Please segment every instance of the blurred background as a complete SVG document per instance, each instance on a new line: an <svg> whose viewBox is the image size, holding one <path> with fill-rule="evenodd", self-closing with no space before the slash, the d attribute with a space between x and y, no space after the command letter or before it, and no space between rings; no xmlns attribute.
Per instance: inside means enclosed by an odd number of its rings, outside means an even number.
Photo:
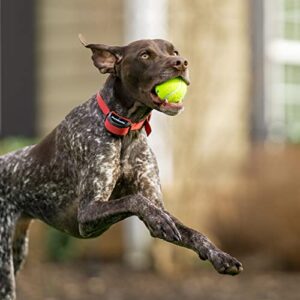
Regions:
<svg viewBox="0 0 300 300"><path fill-rule="evenodd" d="M194 253L151 238L141 222L131 219L116 225L101 237L90 241L76 240L61 234L37 221L31 226L30 253L27 262L17 281L19 299L27 300L46 299L147 299L299 299L300 263L300 183L300 45L300 0L109 0L43 0L35 1L1 0L1 51L0 152L4 153L39 140L53 129L73 107L88 99L101 87L105 79L92 65L89 52L79 42L77 36L81 32L89 42L119 45L141 38L161 37L172 41L190 64L191 85L186 96L184 113L174 118L154 113L153 130L150 142L158 157L167 209L187 224L204 233L220 247L241 259L244 264L244 273L235 278L221 276L214 272L209 264L200 261Z"/></svg>

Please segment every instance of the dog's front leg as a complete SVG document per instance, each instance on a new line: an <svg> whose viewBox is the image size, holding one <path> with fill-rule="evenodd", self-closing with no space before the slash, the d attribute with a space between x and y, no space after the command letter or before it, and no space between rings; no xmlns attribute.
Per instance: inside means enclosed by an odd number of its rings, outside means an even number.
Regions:
<svg viewBox="0 0 300 300"><path fill-rule="evenodd" d="M115 200L105 201L92 201L85 206L81 207L78 217L80 229L80 232L83 237L87 237L99 234L105 231L112 225L130 216L135 215L143 221L149 230L152 236L167 240L170 242L175 241L179 242L181 238L180 234L172 218L165 212L161 209L157 207L147 199L140 195L130 195Z"/></svg>
<svg viewBox="0 0 300 300"><path fill-rule="evenodd" d="M93 201L79 211L79 221L80 231L83 237L87 237L97 235L105 231L112 225L130 216L135 215L139 217L145 224L153 237L159 238L183 247L191 249L198 253L201 259L208 259L219 273L234 275L242 271L242 266L239 261L219 249L202 234L192 229L187 227L168 213L155 205L151 201L140 195L130 195L116 200L106 201Z"/></svg>
<svg viewBox="0 0 300 300"><path fill-rule="evenodd" d="M156 160L151 150L147 145L146 139L144 142L139 144L140 149L137 152L140 158L131 163L135 165L136 175L136 189L153 204L156 206L156 209L149 208L145 211L142 219L150 231L152 236L159 238L183 247L188 248L196 252L200 257L202 259L210 261L218 272L224 274L238 274L242 269L241 264L234 258L219 249L202 234L184 225L164 209L157 165ZM172 225L173 230L176 234L169 234L165 231L159 229L164 227L163 222L166 222ZM160 218L161 215L166 215L170 218Z"/></svg>
<svg viewBox="0 0 300 300"><path fill-rule="evenodd" d="M226 253L219 249L204 235L184 225L178 220L174 217L169 214L175 224L181 235L181 240L179 241L174 240L172 243L184 247L188 248L194 251L198 254L201 259L210 261L214 267L219 273L224 274L235 275L239 273L243 270L242 264L235 258Z"/></svg>

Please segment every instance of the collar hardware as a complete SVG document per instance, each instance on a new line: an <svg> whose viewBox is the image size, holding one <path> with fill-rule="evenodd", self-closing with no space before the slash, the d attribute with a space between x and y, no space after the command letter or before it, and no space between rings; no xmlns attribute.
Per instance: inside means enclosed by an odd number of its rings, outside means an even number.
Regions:
<svg viewBox="0 0 300 300"><path fill-rule="evenodd" d="M119 115L114 111L111 111L108 107L104 100L101 96L100 93L97 93L96 97L100 109L103 113L105 116L104 127L105 125L106 130L115 135L120 136L125 136L131 131L139 130L144 127L146 132L147 136L149 136L152 130L149 122L150 120L151 114L148 115L147 118L139 122L135 123L133 123L130 119L123 117Z"/></svg>
<svg viewBox="0 0 300 300"><path fill-rule="evenodd" d="M118 115L113 111L110 111L108 115L107 113L106 119L108 119L110 123L114 126L118 127L119 128L126 128L131 126L131 121L122 117Z"/></svg>

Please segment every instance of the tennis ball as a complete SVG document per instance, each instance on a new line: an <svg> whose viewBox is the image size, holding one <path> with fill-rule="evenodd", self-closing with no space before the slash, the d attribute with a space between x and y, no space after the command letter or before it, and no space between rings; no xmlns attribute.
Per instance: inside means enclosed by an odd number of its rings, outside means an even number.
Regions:
<svg viewBox="0 0 300 300"><path fill-rule="evenodd" d="M166 100L170 103L172 102L175 103L180 103L183 99L187 91L187 84L179 77L178 77L166 81L160 84L155 87L155 91L159 98L163 100L167 99Z"/></svg>

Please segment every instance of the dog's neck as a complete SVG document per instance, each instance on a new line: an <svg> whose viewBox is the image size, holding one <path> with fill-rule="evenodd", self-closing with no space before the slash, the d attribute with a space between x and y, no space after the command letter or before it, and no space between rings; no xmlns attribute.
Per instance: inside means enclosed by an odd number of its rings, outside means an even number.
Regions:
<svg viewBox="0 0 300 300"><path fill-rule="evenodd" d="M101 92L102 97L110 109L111 110L124 117L129 119L133 122L138 122L146 118L150 113L152 109L146 106L142 103L130 97L127 92L124 88L121 82L116 76L110 75L106 81L104 86Z"/></svg>

